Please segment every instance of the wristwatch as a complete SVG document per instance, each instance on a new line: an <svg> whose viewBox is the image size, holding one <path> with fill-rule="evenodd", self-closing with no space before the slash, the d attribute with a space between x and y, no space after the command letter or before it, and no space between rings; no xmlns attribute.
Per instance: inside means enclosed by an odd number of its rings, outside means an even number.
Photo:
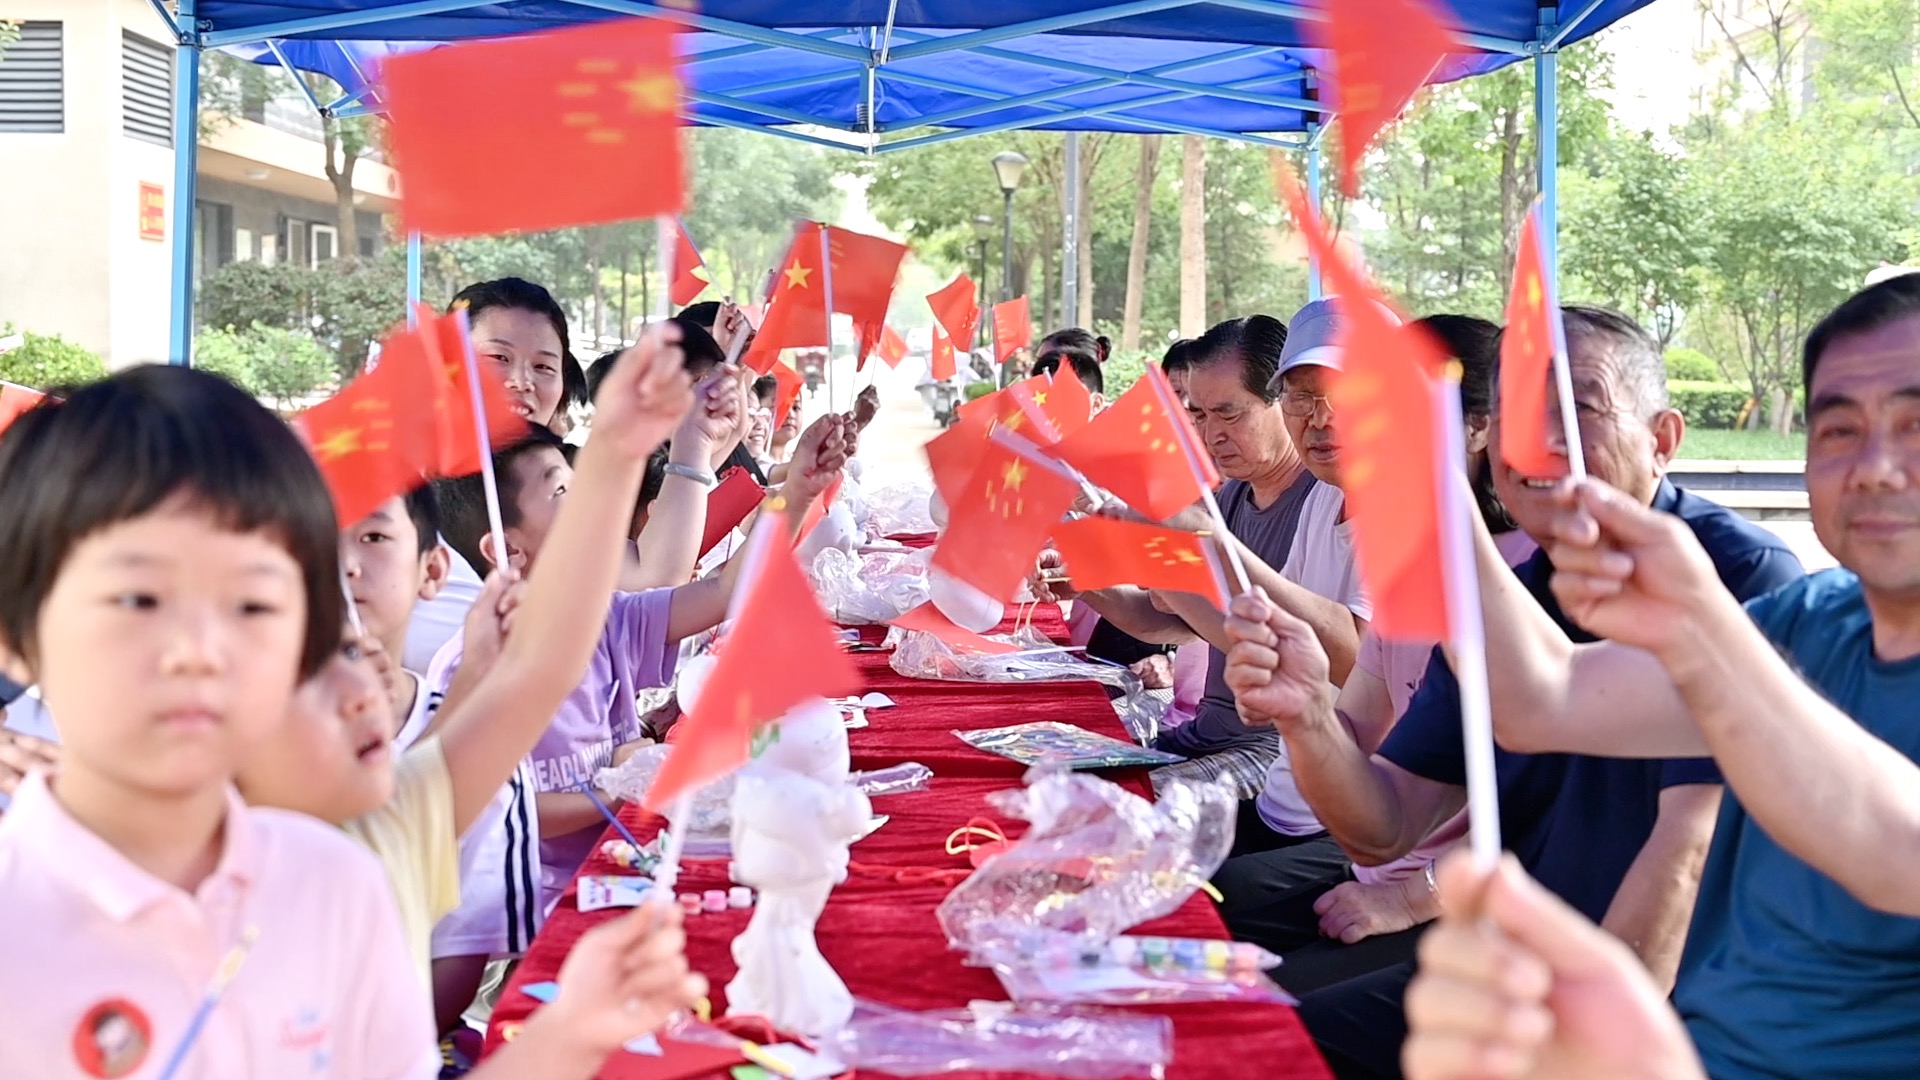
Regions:
<svg viewBox="0 0 1920 1080"><path fill-rule="evenodd" d="M688 479L710 490L718 486L719 481L713 472L677 463L670 462L665 467L664 471L667 475L678 476Z"/></svg>

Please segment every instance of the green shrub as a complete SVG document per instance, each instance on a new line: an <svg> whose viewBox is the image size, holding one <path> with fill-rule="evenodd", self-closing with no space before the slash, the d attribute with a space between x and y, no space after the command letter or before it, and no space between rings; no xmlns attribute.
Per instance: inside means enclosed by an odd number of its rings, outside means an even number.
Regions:
<svg viewBox="0 0 1920 1080"><path fill-rule="evenodd" d="M1124 392L1143 376L1147 364L1158 362L1158 358L1145 351L1123 352L1115 351L1102 368L1104 391L1108 400L1112 400Z"/></svg>
<svg viewBox="0 0 1920 1080"><path fill-rule="evenodd" d="M238 261L222 267L206 277L199 291L197 310L200 325L209 328L249 327L255 323L292 330L306 327L313 301L315 273L298 265L283 263L270 266L256 261Z"/></svg>
<svg viewBox="0 0 1920 1080"><path fill-rule="evenodd" d="M29 331L23 334L23 344L0 355L0 379L35 389L46 390L78 385L105 377L107 369L98 355L57 335L41 335ZM11 324L0 326L0 337L9 337L15 332Z"/></svg>
<svg viewBox="0 0 1920 1080"><path fill-rule="evenodd" d="M290 410L297 401L332 383L334 374L334 356L308 333L256 323L241 331L231 327L197 334L194 361L197 367L226 377L255 396L273 400L283 412Z"/></svg>
<svg viewBox="0 0 1920 1080"><path fill-rule="evenodd" d="M1674 381L1720 383L1725 382L1725 377L1717 362L1698 350L1682 347L1667 350L1665 357L1668 379Z"/></svg>
<svg viewBox="0 0 1920 1080"><path fill-rule="evenodd" d="M257 373L254 366L253 353L256 343L249 335L229 326L219 329L202 331L195 335L193 350L193 366L201 370L223 376L255 396L261 396Z"/></svg>
<svg viewBox="0 0 1920 1080"><path fill-rule="evenodd" d="M1671 403L1686 419L1691 426L1709 428L1734 428L1750 396L1745 388L1728 383L1705 381L1669 380L1668 389Z"/></svg>
<svg viewBox="0 0 1920 1080"><path fill-rule="evenodd" d="M992 393L997 389L996 385L989 381L981 381L968 384L965 389L966 401L973 401Z"/></svg>

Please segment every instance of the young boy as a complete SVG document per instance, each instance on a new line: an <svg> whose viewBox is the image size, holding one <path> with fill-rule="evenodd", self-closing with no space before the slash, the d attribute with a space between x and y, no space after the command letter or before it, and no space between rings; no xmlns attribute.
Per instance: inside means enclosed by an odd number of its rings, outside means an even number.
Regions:
<svg viewBox="0 0 1920 1080"><path fill-rule="evenodd" d="M604 817L586 792L598 769L614 763L641 734L636 692L671 681L679 640L715 626L723 619L738 569L731 565L718 576L676 588L614 594L586 674L551 717L527 764L462 840L462 901L434 933L435 980L442 1022L454 1020L476 990L484 956L523 952L545 911L565 888L605 827ZM559 554L552 549L554 522L575 476L552 441L537 435L494 458L507 546L497 553L487 527L478 477L441 484L444 536L460 555L486 566L501 564L524 572ZM808 506L830 484L845 461L846 425L841 417L826 417L807 432L796 458L794 478L783 490L790 527L797 531ZM464 667L458 641L437 657L430 678L439 686L455 686ZM538 837L538 862L530 859Z"/></svg>
<svg viewBox="0 0 1920 1080"><path fill-rule="evenodd" d="M346 528L341 535L341 563L350 597L367 634L378 642L386 657L396 661L403 657L415 604L434 600L450 573L450 552L438 543L439 515L431 486L424 485L409 494L390 498L371 514ZM418 673L394 662L385 668L392 716L399 719L399 734L409 744L425 728L434 705Z"/></svg>
<svg viewBox="0 0 1920 1080"><path fill-rule="evenodd" d="M675 349L650 337L605 381L599 400L602 434L580 453L580 484L589 497L573 501L557 515L549 540L553 555L569 572L508 589L500 575L489 578L466 629L474 666L486 669L465 695L449 703L440 731L410 747L394 768L389 751L393 711L381 688L383 647L369 618L367 640L350 635L337 656L296 694L286 735L248 760L239 780L251 801L299 810L341 825L381 857L401 908L424 985L430 927L459 901L457 839L489 803L545 726L545 720L577 682L600 634L597 621L578 617L582 596L611 596L622 556L623 504L639 484L650 451L693 402ZM688 979L677 943L670 951L646 941L652 922L625 932L641 951L653 953L652 968L627 976L653 988L642 1012L659 1021L703 992L697 981ZM575 1046L593 1008L618 1008L608 1000L588 998L541 1026L542 1055L517 1042L512 1054L539 1057ZM388 568L405 572L419 548L413 520L389 515L386 526L361 522L342 535L349 552L382 526L393 533L385 547L400 549ZM409 578L395 572L386 630L403 640ZM600 1056L572 1054L594 1068L615 1045L646 1031L627 1016L610 1045L587 1039ZM477 1075L525 1076L503 1056ZM503 617L512 617L521 633L506 637ZM381 575L368 572L356 583L373 586Z"/></svg>
<svg viewBox="0 0 1920 1080"><path fill-rule="evenodd" d="M0 823L0 906L16 931L0 936L0 1056L8 1074L47 1080L156 1072L182 1044L224 957L250 940L245 960L186 1051L184 1076L431 1078L438 1070L425 1007L378 862L340 832L292 813L244 806L230 785L239 765L280 733L294 689L337 649L343 612L333 511L318 471L292 432L231 383L183 367L144 367L126 370L18 419L0 439L0 647L19 661L57 719L64 753L56 775L32 774Z"/></svg>

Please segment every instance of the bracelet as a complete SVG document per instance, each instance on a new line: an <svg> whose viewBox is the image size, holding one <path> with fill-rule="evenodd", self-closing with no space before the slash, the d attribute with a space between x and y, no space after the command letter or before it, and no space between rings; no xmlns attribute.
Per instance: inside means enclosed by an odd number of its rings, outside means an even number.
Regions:
<svg viewBox="0 0 1920 1080"><path fill-rule="evenodd" d="M1434 863L1430 861L1425 864L1423 870L1424 878L1429 894L1437 898L1439 894L1438 891Z"/></svg>
<svg viewBox="0 0 1920 1080"><path fill-rule="evenodd" d="M692 481L710 490L718 486L719 480L713 472L673 462L668 462L663 471L668 475L681 477Z"/></svg>

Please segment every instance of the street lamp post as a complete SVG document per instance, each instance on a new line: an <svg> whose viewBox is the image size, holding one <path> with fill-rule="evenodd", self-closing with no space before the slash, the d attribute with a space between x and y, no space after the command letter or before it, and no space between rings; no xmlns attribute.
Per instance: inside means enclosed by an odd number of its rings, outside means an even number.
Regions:
<svg viewBox="0 0 1920 1080"><path fill-rule="evenodd" d="M981 308L987 307L988 299L988 268L987 260L988 246L994 230L994 223L991 216L982 214L975 217L973 224L977 270L978 303Z"/></svg>
<svg viewBox="0 0 1920 1080"><path fill-rule="evenodd" d="M1024 156L1014 151L1004 151L991 158L992 167L1003 194L1003 259L1002 302L1013 300L1013 197L1029 162Z"/></svg>

